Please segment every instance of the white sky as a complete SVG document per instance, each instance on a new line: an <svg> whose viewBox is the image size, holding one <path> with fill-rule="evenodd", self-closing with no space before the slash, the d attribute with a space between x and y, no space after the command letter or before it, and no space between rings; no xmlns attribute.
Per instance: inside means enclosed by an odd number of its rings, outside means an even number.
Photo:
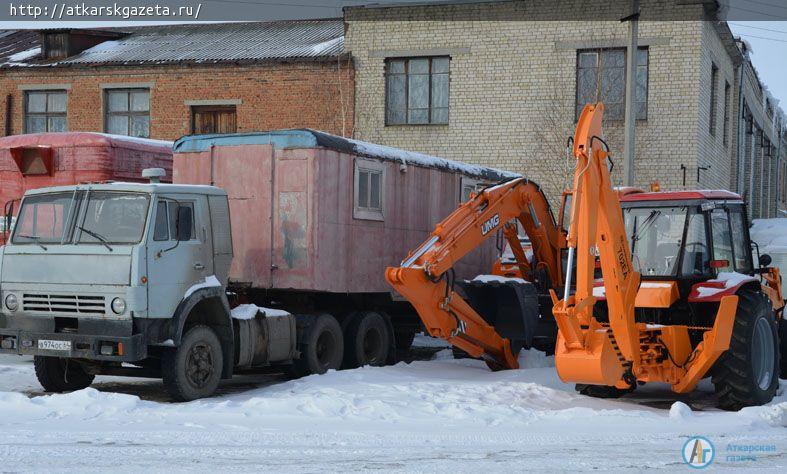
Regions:
<svg viewBox="0 0 787 474"><path fill-rule="evenodd" d="M781 109L787 113L787 21L756 21L738 22L730 21L730 27L734 34L740 36L749 42L753 50L751 59L758 72L761 80L768 88L775 98L779 100Z"/></svg>

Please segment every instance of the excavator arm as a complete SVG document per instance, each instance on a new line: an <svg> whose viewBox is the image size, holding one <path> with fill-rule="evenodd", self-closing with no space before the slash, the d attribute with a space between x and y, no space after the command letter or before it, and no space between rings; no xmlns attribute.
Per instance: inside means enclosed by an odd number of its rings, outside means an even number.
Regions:
<svg viewBox="0 0 787 474"><path fill-rule="evenodd" d="M386 280L414 306L430 335L444 339L472 356L483 359L493 369L518 368L517 356L512 353L510 341L503 337L454 290L453 265L502 228L513 249L517 264L524 273L532 269L519 243L512 221L518 221L530 238L533 245L534 260L538 263L533 268L544 268L551 283L561 281L560 249L564 247L565 237L556 225L547 200L538 185L524 178L517 178L484 189L439 223L429 238L403 261L400 267L391 267L386 270Z"/></svg>

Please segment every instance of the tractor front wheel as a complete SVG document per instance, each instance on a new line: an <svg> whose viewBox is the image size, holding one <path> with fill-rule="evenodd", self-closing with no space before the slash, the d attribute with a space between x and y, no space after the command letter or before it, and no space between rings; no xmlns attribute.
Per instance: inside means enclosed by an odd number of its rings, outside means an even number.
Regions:
<svg viewBox="0 0 787 474"><path fill-rule="evenodd" d="M712 378L718 400L719 407L725 410L738 410L747 406L758 406L770 402L775 395L779 382L779 340L774 313L769 299L759 290L745 288L738 292L739 301L729 348L719 359L714 366Z"/></svg>

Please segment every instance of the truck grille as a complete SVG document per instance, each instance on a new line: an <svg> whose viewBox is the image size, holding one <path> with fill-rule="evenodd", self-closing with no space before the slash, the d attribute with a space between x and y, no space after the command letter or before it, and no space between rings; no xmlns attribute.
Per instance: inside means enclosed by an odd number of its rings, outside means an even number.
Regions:
<svg viewBox="0 0 787 474"><path fill-rule="evenodd" d="M67 295L43 294L23 294L23 309L26 311L60 313L85 314L105 314L105 296Z"/></svg>

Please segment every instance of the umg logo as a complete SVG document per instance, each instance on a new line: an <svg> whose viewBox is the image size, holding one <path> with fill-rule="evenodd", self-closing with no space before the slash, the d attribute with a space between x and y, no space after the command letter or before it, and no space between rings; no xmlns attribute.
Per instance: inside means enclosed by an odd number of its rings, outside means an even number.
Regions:
<svg viewBox="0 0 787 474"><path fill-rule="evenodd" d="M695 436L688 439L683 446L682 453L683 459L686 464L693 468L700 469L707 467L712 463L715 455L715 449L713 445L707 438L699 436Z"/></svg>
<svg viewBox="0 0 787 474"><path fill-rule="evenodd" d="M495 214L481 225L482 236L486 235L492 230L500 224L500 219L499 214Z"/></svg>

